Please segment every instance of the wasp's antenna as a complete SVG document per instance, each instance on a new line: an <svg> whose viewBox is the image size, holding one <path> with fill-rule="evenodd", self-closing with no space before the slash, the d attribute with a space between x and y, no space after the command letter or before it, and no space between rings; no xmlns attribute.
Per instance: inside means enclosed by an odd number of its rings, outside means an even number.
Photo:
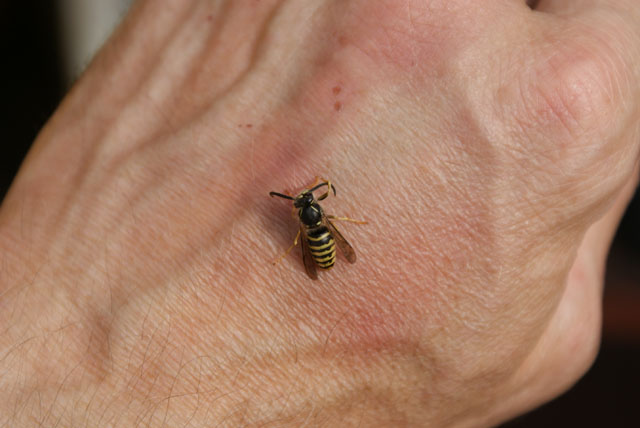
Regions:
<svg viewBox="0 0 640 428"><path fill-rule="evenodd" d="M332 189L335 197L336 195L336 189L334 185L332 183L328 182L324 182L317 185L311 189L309 189L309 192L312 192L318 189L323 186L328 186L331 191Z"/></svg>
<svg viewBox="0 0 640 428"><path fill-rule="evenodd" d="M293 197L276 192L272 192L274 191L270 192L269 193L269 194L271 197L276 196L287 199L291 200L295 200Z"/></svg>

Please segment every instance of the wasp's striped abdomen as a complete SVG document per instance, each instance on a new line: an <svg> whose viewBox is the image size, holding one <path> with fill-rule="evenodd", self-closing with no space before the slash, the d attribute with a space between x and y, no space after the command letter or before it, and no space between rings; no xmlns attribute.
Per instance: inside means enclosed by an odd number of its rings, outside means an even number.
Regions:
<svg viewBox="0 0 640 428"><path fill-rule="evenodd" d="M318 227L308 229L306 238L308 243L311 254L318 267L325 269L329 269L334 265L336 258L336 251L334 239L326 226L320 226Z"/></svg>

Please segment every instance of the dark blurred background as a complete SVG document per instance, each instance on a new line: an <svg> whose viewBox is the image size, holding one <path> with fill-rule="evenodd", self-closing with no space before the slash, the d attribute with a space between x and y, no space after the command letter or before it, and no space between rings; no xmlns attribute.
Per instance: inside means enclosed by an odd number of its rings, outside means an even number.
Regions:
<svg viewBox="0 0 640 428"><path fill-rule="evenodd" d="M73 79L89 61L93 46L100 43L126 8L127 0L112 0L6 1L0 0L0 47L4 65L0 69L2 92L0 127L4 136L0 156L1 161L0 198L4 196L21 162L40 129L55 109ZM567 393L539 409L505 425L509 428L582 426L587 427L640 427L640 418L638 414L640 378L640 232L638 225L640 218L640 202L637 194L624 219L613 244L608 265L604 303L604 325L601 351L591 370ZM68 8L86 8L88 3L108 4L110 1L118 3L115 11L95 10L80 13L69 12ZM106 22L98 34L84 35L83 30L98 28L91 21L102 16ZM78 41L86 44L78 47Z"/></svg>

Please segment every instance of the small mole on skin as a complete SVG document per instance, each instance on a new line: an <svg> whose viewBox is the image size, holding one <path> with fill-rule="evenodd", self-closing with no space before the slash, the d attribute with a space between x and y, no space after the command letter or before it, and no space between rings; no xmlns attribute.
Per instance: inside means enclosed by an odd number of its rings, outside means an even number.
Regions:
<svg viewBox="0 0 640 428"><path fill-rule="evenodd" d="M334 95L338 95L341 91L341 87L340 86L336 86L332 88L332 91Z"/></svg>
<svg viewBox="0 0 640 428"><path fill-rule="evenodd" d="M211 14L207 16L207 20L210 21L214 18L213 17Z"/></svg>
<svg viewBox="0 0 640 428"><path fill-rule="evenodd" d="M253 125L251 124L246 124L247 129L248 128L252 128Z"/></svg>
<svg viewBox="0 0 640 428"><path fill-rule="evenodd" d="M342 103L338 102L335 102L334 107L334 108L336 111L340 111L342 108Z"/></svg>

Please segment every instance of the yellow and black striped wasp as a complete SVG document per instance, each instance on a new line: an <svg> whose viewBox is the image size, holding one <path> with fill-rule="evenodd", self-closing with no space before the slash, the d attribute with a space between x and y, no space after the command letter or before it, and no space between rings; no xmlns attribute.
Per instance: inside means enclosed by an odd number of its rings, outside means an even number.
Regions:
<svg viewBox="0 0 640 428"><path fill-rule="evenodd" d="M270 197L276 196L293 201L294 214L296 210L300 226L294 242L285 253L276 260L274 265L285 256L296 246L302 234L301 245L303 262L306 272L311 279L317 279L316 266L322 269L330 269L336 263L336 245L351 264L356 262L356 254L353 248L337 229L331 220L349 221L359 224L366 224L366 222L355 220L345 217L338 217L326 214L318 202L327 198L332 191L336 197L336 189L330 181L323 180L320 184L315 184L321 180L317 178L315 183L309 188L304 190L295 197L277 192L269 192ZM327 186L327 191L316 199L312 193L323 186Z"/></svg>

